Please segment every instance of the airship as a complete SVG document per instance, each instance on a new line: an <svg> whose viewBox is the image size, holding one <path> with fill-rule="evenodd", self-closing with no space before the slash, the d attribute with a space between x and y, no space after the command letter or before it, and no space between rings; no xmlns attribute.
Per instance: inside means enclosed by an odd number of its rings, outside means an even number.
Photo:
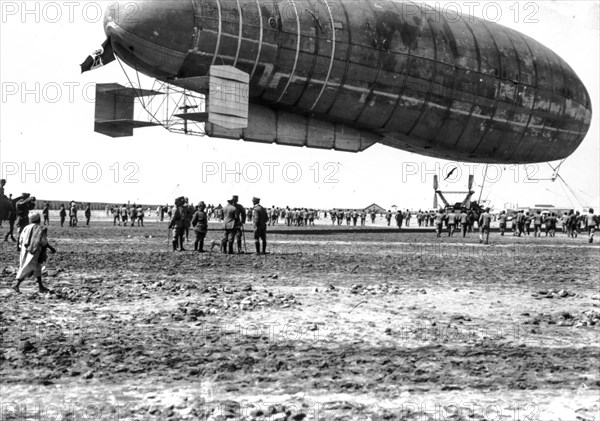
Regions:
<svg viewBox="0 0 600 421"><path fill-rule="evenodd" d="M206 136L276 144L356 152L363 151L376 143L427 156L464 162L521 164L565 159L579 147L590 126L592 114L590 95L572 68L557 54L534 39L499 24L446 10L442 13L424 4L387 0L148 0L109 4L104 17L105 44L121 62L147 76L190 93L206 94L206 107L202 110L185 110L174 115L179 119L204 123ZM126 88L118 84L97 85L95 131L114 137L130 136L134 129L155 123L133 120L133 100L142 96L159 95L158 91Z"/></svg>

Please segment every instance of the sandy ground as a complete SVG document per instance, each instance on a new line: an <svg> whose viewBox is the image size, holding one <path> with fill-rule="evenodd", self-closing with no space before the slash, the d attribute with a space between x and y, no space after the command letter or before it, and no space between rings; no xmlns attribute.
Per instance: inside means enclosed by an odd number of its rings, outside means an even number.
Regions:
<svg viewBox="0 0 600 421"><path fill-rule="evenodd" d="M149 219L144 227L113 227L109 221L93 221L91 227L61 228L53 220L48 235L59 251L48 260L46 282L56 294L39 295L34 281L24 282L20 296L10 289L18 265L14 243L0 243L1 363L2 419L71 420L111 419L434 420L600 420L600 259L600 248L583 239L517 237L492 234L492 245L479 245L476 235L436 239L431 231L399 232L379 227L272 228L269 237L269 256L180 253L171 253L165 225ZM211 224L208 239L220 238L219 224ZM247 231L248 252L255 248Z"/></svg>

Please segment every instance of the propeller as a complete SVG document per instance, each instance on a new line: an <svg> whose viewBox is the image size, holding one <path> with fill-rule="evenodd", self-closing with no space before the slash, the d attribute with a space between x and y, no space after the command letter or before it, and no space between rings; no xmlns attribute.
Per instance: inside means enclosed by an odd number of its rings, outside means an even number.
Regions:
<svg viewBox="0 0 600 421"><path fill-rule="evenodd" d="M470 209L471 205L471 197L474 192L473 193L472 188L474 181L474 175L472 174L469 175L468 186L468 193L467 199L465 203L465 207L468 209Z"/></svg>
<svg viewBox="0 0 600 421"><path fill-rule="evenodd" d="M438 176L436 175L434 175L433 182L434 193L433 204L433 208L436 209L438 208L438 199L437 195L438 185Z"/></svg>

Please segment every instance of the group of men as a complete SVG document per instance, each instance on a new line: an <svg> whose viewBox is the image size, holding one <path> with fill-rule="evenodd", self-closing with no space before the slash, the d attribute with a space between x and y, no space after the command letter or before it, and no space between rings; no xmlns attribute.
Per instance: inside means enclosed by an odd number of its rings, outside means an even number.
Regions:
<svg viewBox="0 0 600 421"><path fill-rule="evenodd" d="M127 226L129 221L131 221L130 227L134 227L135 225L143 227L144 225L145 211L142 205L137 205L134 203L133 205L123 204L122 206L116 205L111 207L110 212L113 218L113 226Z"/></svg>
<svg viewBox="0 0 600 421"><path fill-rule="evenodd" d="M588 231L588 242L593 243L593 238L596 227L600 224L600 218L594 213L594 209L590 208L587 214L582 214L578 211L571 210L568 212L564 212L561 218L554 212L542 213L539 209L534 213L519 210L512 218L512 224L511 229L514 236L529 235L533 231L534 237L541 237L542 231L546 232L544 236L555 237L559 222L563 233L572 238L576 238L582 231ZM503 210L498 217L500 231L502 236L508 230L508 223L509 215Z"/></svg>
<svg viewBox="0 0 600 421"><path fill-rule="evenodd" d="M267 210L260 203L260 198L253 197L253 209L249 213L239 202L238 196L234 195L222 209L224 226L224 235L220 241L220 250L226 254L234 254L234 242L237 246L237 253L246 253L244 225L247 219L252 221L254 229L254 238L256 255L266 254L266 232L268 220ZM172 246L174 251L187 251L184 247L184 238L189 241L189 230L193 229L196 236L194 244L194 251L204 253L204 242L208 229L208 223L209 217L206 211L206 204L202 201L196 206L191 205L186 197L178 197L175 201L174 207L171 211L171 217L169 227L173 234ZM218 242L213 241L210 251Z"/></svg>

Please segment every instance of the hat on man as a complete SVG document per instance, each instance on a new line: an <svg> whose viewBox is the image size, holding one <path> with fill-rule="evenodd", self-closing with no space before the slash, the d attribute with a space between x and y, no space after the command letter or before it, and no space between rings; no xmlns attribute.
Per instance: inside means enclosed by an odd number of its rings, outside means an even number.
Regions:
<svg viewBox="0 0 600 421"><path fill-rule="evenodd" d="M254 203L258 203L260 202L260 198L254 197L253 196L252 202Z"/></svg>
<svg viewBox="0 0 600 421"><path fill-rule="evenodd" d="M30 216L29 217L29 223L39 223L41 220L40 214L39 213L35 213Z"/></svg>
<svg viewBox="0 0 600 421"><path fill-rule="evenodd" d="M237 195L233 195L231 201L233 202L237 202L239 199Z"/></svg>
<svg viewBox="0 0 600 421"><path fill-rule="evenodd" d="M204 201L200 201L198 204L199 209L200 208L204 208L206 206Z"/></svg>
<svg viewBox="0 0 600 421"><path fill-rule="evenodd" d="M30 196L30 194L28 193L22 193L21 196L25 198L31 197Z"/></svg>

